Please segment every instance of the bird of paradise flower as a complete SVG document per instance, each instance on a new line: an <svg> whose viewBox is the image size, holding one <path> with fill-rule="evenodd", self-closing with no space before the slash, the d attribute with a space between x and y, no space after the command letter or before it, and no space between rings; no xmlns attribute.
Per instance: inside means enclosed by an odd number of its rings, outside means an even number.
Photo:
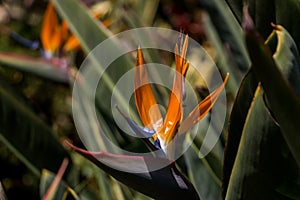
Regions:
<svg viewBox="0 0 300 200"><path fill-rule="evenodd" d="M149 82L148 75L142 51L139 47L137 53L135 72L134 76L135 84L135 89L134 94L136 106L141 120L145 128L138 127L136 123L122 113L131 128L132 131L141 136L148 137L153 137L154 141L153 145L148 142L146 143L154 149L162 149L166 154L170 156L169 152L168 145L176 135L180 136L191 128L204 117L212 108L223 89L228 79L229 75L227 74L222 85L197 105L184 121L183 118L183 102L185 86L184 85L184 79L188 70L189 64L185 59L188 45L188 36L186 36L184 41L179 48L176 43L175 50L175 59L176 71L172 88L169 99L167 110L164 121L163 118Z"/></svg>
<svg viewBox="0 0 300 200"><path fill-rule="evenodd" d="M113 154L106 152L91 152L77 147L66 141L68 145L94 163L103 170L128 186L133 188L155 199L178 199L182 198L191 199L199 199L198 195L193 186L177 168L171 154L174 146L168 147L169 143L173 140L176 135L182 135L202 119L212 108L223 90L228 79L229 75L227 74L222 84L195 107L189 115L183 121L184 79L188 70L189 64L185 59L188 45L188 35L181 44L175 46L175 59L176 71L164 121L150 84L148 74L142 51L139 47L137 51L136 64L134 71L134 94L137 110L144 127L140 127L117 107L117 108L123 116L133 133L140 136L152 150L163 150L165 157L135 156ZM140 170L141 163L147 165L149 172ZM150 165L161 166L153 171ZM147 138L153 138L153 142ZM138 171L134 174L135 169Z"/></svg>
<svg viewBox="0 0 300 200"><path fill-rule="evenodd" d="M17 41L24 46L31 49L40 49L42 53L40 57L35 57L16 53L0 52L0 62L24 71L30 72L49 79L61 82L68 83L76 72L72 69L70 57L69 53L78 50L80 47L80 43L76 36L70 32L67 22L64 20L60 20L56 12L55 7L52 1L49 1L43 18L40 36L41 45L36 41L31 41L24 38L18 34L12 31L8 31L11 38ZM101 10L98 10L92 13L95 18L99 18L103 14ZM110 26L110 20L103 21L104 26Z"/></svg>
<svg viewBox="0 0 300 200"><path fill-rule="evenodd" d="M48 59L56 55L78 49L80 47L80 43L76 36L68 31L68 23L64 20L60 23L53 4L50 0L46 9L44 16L41 33L41 40L43 48L43 56ZM92 14L96 18L101 17L102 13L96 12ZM111 23L108 19L102 23L107 26Z"/></svg>

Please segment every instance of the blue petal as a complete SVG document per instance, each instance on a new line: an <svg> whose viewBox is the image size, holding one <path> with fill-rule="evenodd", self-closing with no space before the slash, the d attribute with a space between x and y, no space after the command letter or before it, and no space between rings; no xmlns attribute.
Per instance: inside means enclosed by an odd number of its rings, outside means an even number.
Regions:
<svg viewBox="0 0 300 200"><path fill-rule="evenodd" d="M40 47L40 43L37 41L31 41L14 32L11 32L10 35L10 37L14 40L18 42L22 45L28 48L35 50L39 48Z"/></svg>
<svg viewBox="0 0 300 200"><path fill-rule="evenodd" d="M139 137L148 138L152 137L153 134L155 134L155 130L151 129L146 128L148 127L142 128L136 124L133 120L126 116L118 107L117 105L116 107L117 109L127 122L131 131L137 136Z"/></svg>
<svg viewBox="0 0 300 200"><path fill-rule="evenodd" d="M160 140L157 138L154 142L154 146L158 149L161 149Z"/></svg>

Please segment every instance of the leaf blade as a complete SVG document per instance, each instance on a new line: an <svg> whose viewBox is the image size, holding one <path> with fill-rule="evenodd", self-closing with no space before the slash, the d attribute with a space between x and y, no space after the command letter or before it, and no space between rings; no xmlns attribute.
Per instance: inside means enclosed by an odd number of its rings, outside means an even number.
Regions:
<svg viewBox="0 0 300 200"><path fill-rule="evenodd" d="M54 171L58 169L62 159L69 156L68 154L52 135L52 130L38 117L33 113L29 107L12 87L11 87L2 79L0 79L0 130L1 138L6 144L35 174L39 176L41 169L46 168ZM28 143L23 141L29 141Z"/></svg>
<svg viewBox="0 0 300 200"><path fill-rule="evenodd" d="M300 143L297 141L300 141L300 135L297 133L300 129L300 125L296 120L300 113L300 101L291 87L278 68L267 46L263 42L261 38L256 31L254 27L253 23L250 18L246 18L244 25L246 41L247 47L249 52L250 58L253 64L253 69L257 77L261 82L268 99L270 107L279 123L285 139L293 154L299 166L300 166Z"/></svg>
<svg viewBox="0 0 300 200"><path fill-rule="evenodd" d="M58 60L60 59L55 60L56 64L53 62L45 60L41 58L39 58L31 57L19 54L9 53L0 52L0 63L14 68L20 70L34 74L51 80L60 82L65 83L69 83L69 74L68 67L70 66L65 66L66 64L68 65L65 60Z"/></svg>

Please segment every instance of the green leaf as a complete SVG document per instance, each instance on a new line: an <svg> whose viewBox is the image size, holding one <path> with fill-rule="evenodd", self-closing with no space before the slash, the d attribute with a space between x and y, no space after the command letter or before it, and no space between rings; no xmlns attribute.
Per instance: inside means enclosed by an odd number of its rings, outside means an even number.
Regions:
<svg viewBox="0 0 300 200"><path fill-rule="evenodd" d="M217 31L220 38L224 45L228 45L231 56L230 56L237 67L236 71L237 70L241 70L240 71L245 73L250 66L250 61L247 53L242 34L242 30L236 19L228 6L224 0L220 1L216 0L199 0L200 3L208 13ZM229 67L234 67L233 65Z"/></svg>
<svg viewBox="0 0 300 200"><path fill-rule="evenodd" d="M150 1L137 1L135 7L136 5L135 11L136 9L137 14L142 22L144 22L146 25L151 26L153 23L155 17L157 13L157 11L156 13L159 4L159 0L154 0Z"/></svg>
<svg viewBox="0 0 300 200"><path fill-rule="evenodd" d="M134 66L134 63L130 60L128 56L122 56L114 62L106 69L101 64L102 63L98 50L92 51L96 46L113 35L100 21L96 21L89 12L87 8L78 0L55 0L54 2L57 10L64 20L66 20L71 30L76 36L79 40L82 47L85 52L89 57L88 62L92 62L90 66L93 66L97 73L102 74L102 76L98 84L101 90L97 90L96 99L96 103L97 107L101 109L101 112L108 113L112 113L108 106L110 103L110 95L114 89L114 85L125 72ZM115 52L113 53L119 52L121 47L118 40L110 43L111 45L107 48L107 52ZM107 118L111 118L110 114ZM124 53L119 53L120 56ZM121 100L120 102L125 102Z"/></svg>
<svg viewBox="0 0 300 200"><path fill-rule="evenodd" d="M272 37L276 37L277 45L275 52L273 56L274 59L277 65L281 72L286 78L289 82L298 96L300 97L300 58L298 50L295 43L293 39L290 35L285 28L279 25L274 25L274 29L267 41L272 40Z"/></svg>
<svg viewBox="0 0 300 200"><path fill-rule="evenodd" d="M188 141L193 142L191 146L191 147L198 157L198 162L200 161L206 169L209 174L211 178L220 189L221 185L222 173L222 168L223 146L220 141L216 143L212 150L205 156L203 156L202 152L206 145L204 141L204 137L206 136L207 130L211 122L210 120L206 120L210 117L208 115L208 117L204 119L199 123L199 127L201 126L197 132L198 132L193 141L190 141L193 139L187 135L186 141ZM198 170L196 170L195 166L191 166L191 168L193 168L197 171L193 171L194 175L198 173ZM195 182L195 185L199 186L202 185L198 183L196 184ZM190 156L195 157L195 154ZM214 132L212 132L212 134L217 134ZM203 126L206 126L204 130ZM189 156L188 154L187 152L187 156ZM196 162L195 165L197 165Z"/></svg>
<svg viewBox="0 0 300 200"><path fill-rule="evenodd" d="M211 167L212 162L208 162L211 161L206 157L210 157L213 156L209 154L205 157L200 159L198 154L199 152L199 148L195 148L193 144L193 148L190 148L185 152L184 157L186 162L187 168L188 173L190 181L192 182L198 192L199 196L203 199L208 200L213 200L220 199L221 197L221 188L219 184L221 182L219 178ZM220 166L221 168L221 162L220 164L219 168ZM213 175L211 174L214 173ZM217 179L218 181L215 180Z"/></svg>
<svg viewBox="0 0 300 200"><path fill-rule="evenodd" d="M298 134L300 129L300 125L297 119L300 114L300 101L296 94L288 82L278 68L272 56L270 51L259 36L255 29L250 17L246 15L244 24L246 41L247 46L253 66L253 70L258 79L262 84L268 100L269 106L279 124L282 131L284 137L292 153L299 166L300 166L300 134Z"/></svg>
<svg viewBox="0 0 300 200"><path fill-rule="evenodd" d="M252 102L255 91L258 85L258 82L255 77L252 71L249 71L242 82L236 98L233 106L229 122L229 127L227 131L227 138L225 148L224 158L223 171L223 197L225 197L233 167L238 150L243 131L244 125L250 106Z"/></svg>
<svg viewBox="0 0 300 200"><path fill-rule="evenodd" d="M300 30L299 26L300 10L300 4L298 0L287 0L283 2L281 1L276 1L275 7L276 21L273 21L273 23L279 24L285 27L295 41L296 44L299 50L300 46Z"/></svg>
<svg viewBox="0 0 300 200"><path fill-rule="evenodd" d="M207 14L203 13L203 19L205 27L205 31L208 39L211 43L213 47L217 54L217 59L216 57L217 65L218 67L224 76L228 73L230 74L230 79L228 80L227 87L226 87L231 94L232 92L232 96L236 96L240 83L242 79L243 75L240 70L236 70L236 68L234 68L232 63L227 54L223 52L227 52L216 29L213 25L210 18Z"/></svg>
<svg viewBox="0 0 300 200"><path fill-rule="evenodd" d="M242 15L243 17L242 10L244 9L242 9L244 5L244 0L225 0L228 5L229 6L237 21L241 24L242 22Z"/></svg>
<svg viewBox="0 0 300 200"><path fill-rule="evenodd" d="M82 155L88 159L104 171L109 174L115 178L119 181L136 190L152 198L159 199L199 199L198 195L193 186L177 169L173 163L170 164L170 161L162 158L155 158L143 156L125 156L101 152L94 153L83 150L71 145L74 150ZM162 163L166 163L166 167L154 171L131 173L128 171L139 171L144 168L148 165L161 165ZM103 164L108 162L110 166Z"/></svg>
<svg viewBox="0 0 300 200"><path fill-rule="evenodd" d="M0 62L1 64L9 66L22 71L31 73L51 80L60 82L64 83L68 83L69 81L69 75L68 64L66 60L58 59L49 60L49 61L42 58L29 57L29 56L18 54L10 53L6 53L0 52Z"/></svg>
<svg viewBox="0 0 300 200"><path fill-rule="evenodd" d="M244 123L258 82L254 76L252 70L246 76L243 81L240 88L232 110L228 132L228 138L225 151L223 174L223 196L225 195L234 162L239 144ZM277 25L272 33L267 40L266 43L275 53L273 57L277 64L280 69L285 76L289 78L290 83L294 86L295 90L299 93L299 88L298 90L300 84L299 79L299 58L297 50L293 41L291 37L283 27Z"/></svg>
<svg viewBox="0 0 300 200"><path fill-rule="evenodd" d="M69 156L68 154L52 135L52 131L30 108L24 101L20 94L11 87L2 79L0 79L0 138L18 158L22 160L36 175L40 175L41 169L45 168L53 171L57 171L63 159Z"/></svg>
<svg viewBox="0 0 300 200"><path fill-rule="evenodd" d="M275 22L276 16L275 12L276 12L275 8L275 4L273 0L266 0L255 3L250 3L249 6L249 12L254 14L252 15L258 30L265 40L271 32L272 30L272 26L271 28L270 23Z"/></svg>
<svg viewBox="0 0 300 200"><path fill-rule="evenodd" d="M262 92L260 88L256 98L252 100L257 83L252 69L245 78L238 93L231 115L225 154L223 171L224 175L223 184L223 198L228 191L226 198L231 199L239 198L250 199L266 199L264 198L280 199L284 198L283 196L292 198L299 197L295 191L299 190L299 185L297 181L299 176L299 170L293 158L290 157L290 152L283 138L280 129L275 124L272 118L263 103L268 103L267 97L262 104L256 101L262 101ZM275 53L273 56L280 69L289 80L297 92L298 78L298 53L294 43L288 33L281 26L276 26L276 28L266 42ZM260 123L255 123L255 117L258 122ZM261 113L258 112L260 106ZM256 155L252 154L257 151Z"/></svg>
<svg viewBox="0 0 300 200"><path fill-rule="evenodd" d="M263 92L260 85L256 90L246 119L244 125L240 142L230 178L227 190L226 199L283 199L283 197L277 190L278 186L282 184L282 180L291 178L295 173L295 169L296 163L291 161L290 157L283 154L289 151L283 139L278 126L273 121L265 106L263 98Z"/></svg>
<svg viewBox="0 0 300 200"><path fill-rule="evenodd" d="M237 17L241 23L242 21L244 1L249 5L249 11L251 16L254 20L256 28L257 28L259 33L266 39L272 31L271 23L279 24L283 26L290 32L296 43L298 48L300 47L300 30L299 26L300 10L300 5L298 0L288 0L284 1L276 0L277 1L271 0L252 1L238 0L226 0Z"/></svg>

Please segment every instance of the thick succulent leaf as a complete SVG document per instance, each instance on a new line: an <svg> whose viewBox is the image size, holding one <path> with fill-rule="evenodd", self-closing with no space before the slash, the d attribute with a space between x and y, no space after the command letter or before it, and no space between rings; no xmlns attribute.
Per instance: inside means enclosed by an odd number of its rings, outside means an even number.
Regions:
<svg viewBox="0 0 300 200"><path fill-rule="evenodd" d="M236 65L240 71L245 73L250 66L250 62L243 39L242 32L241 28L236 19L232 13L230 9L224 0L220 1L214 0L199 0L200 3L208 13L217 31L220 38L223 43L229 45L229 49L232 57Z"/></svg>
<svg viewBox="0 0 300 200"><path fill-rule="evenodd" d="M41 175L40 186L40 196L44 198L42 199L63 199L61 200L70 199L79 199L79 198L75 191L67 185L64 181L59 181L57 184L56 182L56 187L55 191L52 195L45 198L45 196L51 185L54 181L56 177L57 176L53 173L47 170L43 170Z"/></svg>
<svg viewBox="0 0 300 200"><path fill-rule="evenodd" d="M3 200L7 200L7 197L6 196L3 188L1 182L0 183L0 199Z"/></svg>
<svg viewBox="0 0 300 200"><path fill-rule="evenodd" d="M63 159L68 156L68 154L52 135L52 131L26 104L20 94L11 87L1 78L0 79L0 138L13 152L19 158L36 174L39 175L41 169L45 168L53 171L57 171Z"/></svg>
<svg viewBox="0 0 300 200"><path fill-rule="evenodd" d="M229 123L229 127L227 131L227 138L225 148L224 158L223 171L223 198L225 196L229 182L230 177L235 160L242 135L242 133L247 115L256 89L258 85L258 82L252 71L249 71L242 82L234 103L234 105L232 109L230 118Z"/></svg>
<svg viewBox="0 0 300 200"><path fill-rule="evenodd" d="M67 61L62 59L58 59L48 60L50 61L40 58L36 58L23 55L19 54L10 53L6 53L0 52L0 62L1 64L9 66L19 70L31 73L51 80L66 83L70 82L69 81L69 72L68 68L69 68Z"/></svg>
<svg viewBox="0 0 300 200"><path fill-rule="evenodd" d="M268 100L268 104L280 126L284 137L291 151L299 166L300 166L300 134L298 134L300 129L300 125L298 121L298 117L300 114L300 101L296 94L291 86L283 75L278 68L272 56L270 51L259 36L255 29L252 21L249 16L245 15L245 20L244 25L246 40L247 47L249 52L255 74L258 79L262 84Z"/></svg>
<svg viewBox="0 0 300 200"><path fill-rule="evenodd" d="M285 143L280 132L280 128L276 125L265 107L262 88L258 86L255 92L253 100L249 109L247 117L245 121L240 142L227 189L226 199L286 199L277 191L283 180L295 179L293 177L297 171L297 166L294 160L289 158L288 149ZM286 155L283 154L284 151Z"/></svg>
<svg viewBox="0 0 300 200"><path fill-rule="evenodd" d="M104 171L112 176L119 181L132 188L150 197L161 200L162 199L199 199L199 198L194 188L190 182L179 172L173 163L170 164L170 161L162 158L158 158L138 156L125 156L107 153L103 152L99 152L95 153L86 151L82 149L72 146L72 148L95 164ZM147 169L147 164L156 165L161 165L159 164L164 163L168 166L163 168L156 171L150 171L142 173L129 173L129 171L141 171L141 169ZM103 164L107 162L110 166Z"/></svg>

